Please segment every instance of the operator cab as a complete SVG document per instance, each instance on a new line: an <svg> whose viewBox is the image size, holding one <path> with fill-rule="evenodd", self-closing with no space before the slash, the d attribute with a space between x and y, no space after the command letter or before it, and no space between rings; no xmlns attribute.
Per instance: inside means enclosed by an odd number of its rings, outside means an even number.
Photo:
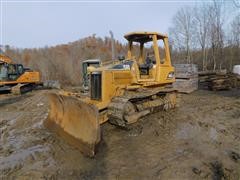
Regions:
<svg viewBox="0 0 240 180"><path fill-rule="evenodd" d="M27 69L24 69L23 65L21 64L14 64L0 63L0 81L12 81L16 80L19 76L23 74Z"/></svg>
<svg viewBox="0 0 240 180"><path fill-rule="evenodd" d="M7 70L8 72L7 68L6 63L1 63L0 61L0 81L3 81L9 79L7 77L8 75Z"/></svg>
<svg viewBox="0 0 240 180"><path fill-rule="evenodd" d="M139 65L140 75L149 75L149 70L153 68L154 64L156 64L156 59L155 61L154 55L150 55L150 53L147 53L145 60L145 61L144 63Z"/></svg>
<svg viewBox="0 0 240 180"><path fill-rule="evenodd" d="M165 35L155 32L131 32L133 33L129 33L124 36L128 41L128 58L126 59L136 59L138 65L139 73L139 78L142 79L152 79L156 80L157 76L157 73L159 73L159 68L160 66L165 64L170 65L170 58L168 46L168 37ZM161 49L161 54L160 52Z"/></svg>

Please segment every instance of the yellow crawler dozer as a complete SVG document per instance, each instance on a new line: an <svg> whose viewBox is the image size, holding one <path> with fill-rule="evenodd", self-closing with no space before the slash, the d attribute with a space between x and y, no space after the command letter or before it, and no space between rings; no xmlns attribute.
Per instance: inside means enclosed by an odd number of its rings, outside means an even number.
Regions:
<svg viewBox="0 0 240 180"><path fill-rule="evenodd" d="M63 91L57 94L49 94L50 102L50 110L49 115L45 123L47 127L56 132L69 142L77 147L85 154L89 156L95 156L96 145L100 142L100 125L107 121L118 126L126 127L135 122L140 118L151 113L161 110L165 110L176 107L176 91L171 85L175 81L174 68L171 63L168 41L168 36L155 32L133 32L125 35L125 37L128 41L128 49L127 58L122 59L110 65L88 68L89 80L89 96L83 96L79 93L74 93ZM162 42L163 47L159 49L159 42ZM145 44L149 48L144 48Z"/></svg>

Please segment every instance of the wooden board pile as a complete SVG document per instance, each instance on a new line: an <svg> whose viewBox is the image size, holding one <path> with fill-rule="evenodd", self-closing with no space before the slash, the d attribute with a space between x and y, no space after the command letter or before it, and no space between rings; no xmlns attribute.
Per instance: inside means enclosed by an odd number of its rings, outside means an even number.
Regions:
<svg viewBox="0 0 240 180"><path fill-rule="evenodd" d="M238 76L238 75L231 73L227 73L226 70L224 71L215 71L199 72L199 79L200 85L204 87L205 88L209 88L207 89L215 91L222 90L229 90L233 88L237 88L240 87L240 79Z"/></svg>
<svg viewBox="0 0 240 180"><path fill-rule="evenodd" d="M173 85L179 92L184 93L190 93L198 89L198 70L197 65L193 64L176 64L174 65L175 69L175 73L176 81Z"/></svg>

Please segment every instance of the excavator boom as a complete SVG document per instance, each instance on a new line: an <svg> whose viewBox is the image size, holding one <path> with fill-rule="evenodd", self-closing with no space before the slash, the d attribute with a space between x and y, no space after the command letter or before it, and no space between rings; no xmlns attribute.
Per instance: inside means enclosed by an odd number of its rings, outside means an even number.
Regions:
<svg viewBox="0 0 240 180"><path fill-rule="evenodd" d="M0 55L0 63L7 63L8 64L12 63L12 61L9 57L4 55Z"/></svg>

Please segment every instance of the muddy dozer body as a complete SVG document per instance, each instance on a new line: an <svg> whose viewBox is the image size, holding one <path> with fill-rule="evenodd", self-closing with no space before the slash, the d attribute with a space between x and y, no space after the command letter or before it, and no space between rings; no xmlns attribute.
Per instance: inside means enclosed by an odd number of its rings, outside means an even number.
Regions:
<svg viewBox="0 0 240 180"><path fill-rule="evenodd" d="M72 145L76 147L86 155L91 157L95 155L95 150L96 146L100 141L100 126L98 116L99 115L98 110L94 105L89 104L78 98L64 95L52 93L48 95L50 100L50 111L47 119L44 123L48 128L55 132Z"/></svg>
<svg viewBox="0 0 240 180"><path fill-rule="evenodd" d="M159 110L166 110L175 107L176 92L171 84L175 81L174 68L171 64L168 42L168 36L154 32L143 32L136 32L130 33L125 36L129 43L128 50L128 58L113 63L109 65L101 65L98 67L88 67L86 72L89 91L88 95L85 97L80 93L67 92L65 91L60 94L49 94L51 108L48 119L46 122L47 126L54 130L68 140L71 144L75 145L85 154L91 156L95 155L95 147L100 141L100 125L106 121L126 129L133 123L137 122L140 118L151 113L157 112ZM144 46L148 42L152 42L153 54L145 57ZM158 44L158 40L164 44L165 58L161 62ZM139 46L140 57L135 51L133 47L133 43L137 43Z"/></svg>

